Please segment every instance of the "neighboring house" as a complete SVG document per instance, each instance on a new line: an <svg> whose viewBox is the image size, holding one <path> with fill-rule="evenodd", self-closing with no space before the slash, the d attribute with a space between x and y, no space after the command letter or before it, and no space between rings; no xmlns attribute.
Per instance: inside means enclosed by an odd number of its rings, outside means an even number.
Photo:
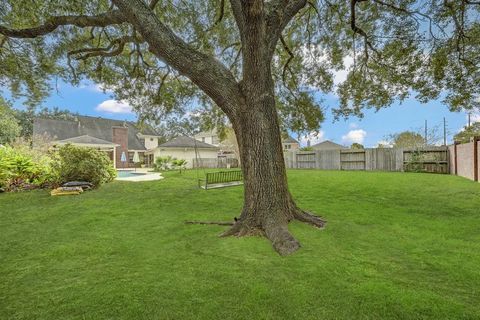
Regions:
<svg viewBox="0 0 480 320"><path fill-rule="evenodd" d="M294 151L299 149L299 142L291 137L292 136L289 136L282 140L283 151Z"/></svg>
<svg viewBox="0 0 480 320"><path fill-rule="evenodd" d="M194 136L195 139L202 142L212 145L217 146L217 148L220 144L220 140L218 136L217 130L215 128L213 129L208 131L202 132Z"/></svg>
<svg viewBox="0 0 480 320"><path fill-rule="evenodd" d="M146 155L149 163L153 163L154 159L161 157L165 157L169 156L178 159L183 159L187 161L187 168L192 168L196 158L206 159L217 159L218 155L219 147L199 141L193 138L185 136L180 136L160 145L155 149L147 151Z"/></svg>
<svg viewBox="0 0 480 320"><path fill-rule="evenodd" d="M332 150L347 149L345 146L338 144L328 140L324 141L312 146L313 149L316 150Z"/></svg>
<svg viewBox="0 0 480 320"><path fill-rule="evenodd" d="M144 163L144 156L146 151L158 147L160 136L151 128L147 126L141 129L133 122L86 116L76 116L74 120L59 120L38 118L34 119L33 132L34 140L33 142L34 146L44 140L44 137L48 137L53 145L60 145L69 143L75 145L95 148L107 152L109 156L114 162L114 166L118 168L129 167L134 167L133 159L136 151L139 155L140 163ZM125 164L121 160L123 153L127 161Z"/></svg>

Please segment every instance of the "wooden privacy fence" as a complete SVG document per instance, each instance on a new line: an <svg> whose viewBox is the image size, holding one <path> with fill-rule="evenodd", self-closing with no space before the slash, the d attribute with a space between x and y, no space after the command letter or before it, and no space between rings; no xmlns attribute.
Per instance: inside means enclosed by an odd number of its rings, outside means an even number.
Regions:
<svg viewBox="0 0 480 320"><path fill-rule="evenodd" d="M287 152L285 156L287 168L312 169L339 170L392 171L409 171L422 172L449 173L449 152L447 147L428 147L430 148L412 150L408 149L392 148L350 149L306 151L299 151Z"/></svg>
<svg viewBox="0 0 480 320"><path fill-rule="evenodd" d="M238 168L239 166L239 161L235 158L220 157L216 158L204 158L192 159L192 163L194 168L229 168L227 167L234 168Z"/></svg>

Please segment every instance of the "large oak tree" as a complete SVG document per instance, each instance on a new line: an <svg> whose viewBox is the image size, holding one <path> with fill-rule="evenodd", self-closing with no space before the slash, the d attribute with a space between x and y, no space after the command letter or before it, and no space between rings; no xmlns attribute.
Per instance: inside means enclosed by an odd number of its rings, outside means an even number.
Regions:
<svg viewBox="0 0 480 320"><path fill-rule="evenodd" d="M86 77L113 91L117 98L129 101L144 120L168 113L182 113L190 101L196 101L220 119L227 117L237 137L245 180L244 206L239 218L224 235L264 234L280 254L290 254L301 246L289 232L287 226L290 221L299 220L323 228L325 221L297 207L288 189L281 143L281 129L307 132L318 128L323 117L322 109L314 100L314 91L329 92L335 89L340 101L335 115L362 115L362 108L380 108L413 95L422 102L441 97L452 110L478 107L480 48L480 2L475 0L233 0L190 1L186 0L99 0L95 1L39 0L0 0L0 81L17 97L26 96L29 103L35 104L47 95L54 79L59 78L75 83ZM336 70L348 70L348 75L344 83L334 83L332 76Z"/></svg>

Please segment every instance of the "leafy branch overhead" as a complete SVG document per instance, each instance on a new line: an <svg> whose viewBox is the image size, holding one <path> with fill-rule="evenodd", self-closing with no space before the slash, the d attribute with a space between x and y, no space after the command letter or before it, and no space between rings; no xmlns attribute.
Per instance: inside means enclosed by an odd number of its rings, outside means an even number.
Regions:
<svg viewBox="0 0 480 320"><path fill-rule="evenodd" d="M242 80L249 76L244 69L245 59L256 59L244 50L251 44L247 35L253 24L245 24L246 14L255 15L256 6L263 4L268 37L265 55L273 56L271 66L281 118L287 129L313 130L318 128L323 116L314 98L314 91L328 92L335 91L341 97L337 115L362 114L362 108L388 106L396 99L404 99L413 94L422 101L442 97L452 110L478 106L480 50L479 2L466 0L424 1L377 0L259 1L222 0L200 1L80 1L11 1L0 3L0 83L17 97L27 96L31 105L38 104L50 91L54 80L59 78L76 83L87 77L114 91L117 98L127 100L147 119L157 118L171 112L183 115L194 100L207 109L216 103L228 117L238 112L230 102L232 97L242 98ZM309 118L307 127L292 127L292 118ZM346 79L334 79L333 75L345 67L349 71ZM149 40L141 35L149 33Z"/></svg>

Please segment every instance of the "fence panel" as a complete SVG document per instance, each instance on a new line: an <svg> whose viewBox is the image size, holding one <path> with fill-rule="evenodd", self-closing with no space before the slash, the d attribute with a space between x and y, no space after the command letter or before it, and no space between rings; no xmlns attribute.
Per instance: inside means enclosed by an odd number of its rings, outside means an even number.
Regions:
<svg viewBox="0 0 480 320"><path fill-rule="evenodd" d="M316 153L314 152L303 152L301 153L297 153L296 156L296 160L297 168L305 169L316 168Z"/></svg>
<svg viewBox="0 0 480 320"><path fill-rule="evenodd" d="M330 170L340 170L340 150L326 150L322 151L316 151L317 160L316 167L317 169Z"/></svg>
<svg viewBox="0 0 480 320"><path fill-rule="evenodd" d="M340 166L341 170L366 170L366 151L362 149L360 150L340 150Z"/></svg>
<svg viewBox="0 0 480 320"><path fill-rule="evenodd" d="M424 172L449 173L450 160L448 148L444 147L430 147L426 149L416 150L410 150L399 148L377 148L353 150L349 149L329 150L303 151L285 152L285 163L288 168L311 168L327 170L357 170L380 171L419 171Z"/></svg>
<svg viewBox="0 0 480 320"><path fill-rule="evenodd" d="M237 168L239 167L239 163L238 159L234 158L220 157L218 158L204 158L192 159L192 163L194 168L229 168L227 167L233 168Z"/></svg>
<svg viewBox="0 0 480 320"><path fill-rule="evenodd" d="M444 147L440 147L438 148L434 148L414 150L404 150L403 155L404 171L417 172L440 173L446 174L449 173L449 163L448 148Z"/></svg>

